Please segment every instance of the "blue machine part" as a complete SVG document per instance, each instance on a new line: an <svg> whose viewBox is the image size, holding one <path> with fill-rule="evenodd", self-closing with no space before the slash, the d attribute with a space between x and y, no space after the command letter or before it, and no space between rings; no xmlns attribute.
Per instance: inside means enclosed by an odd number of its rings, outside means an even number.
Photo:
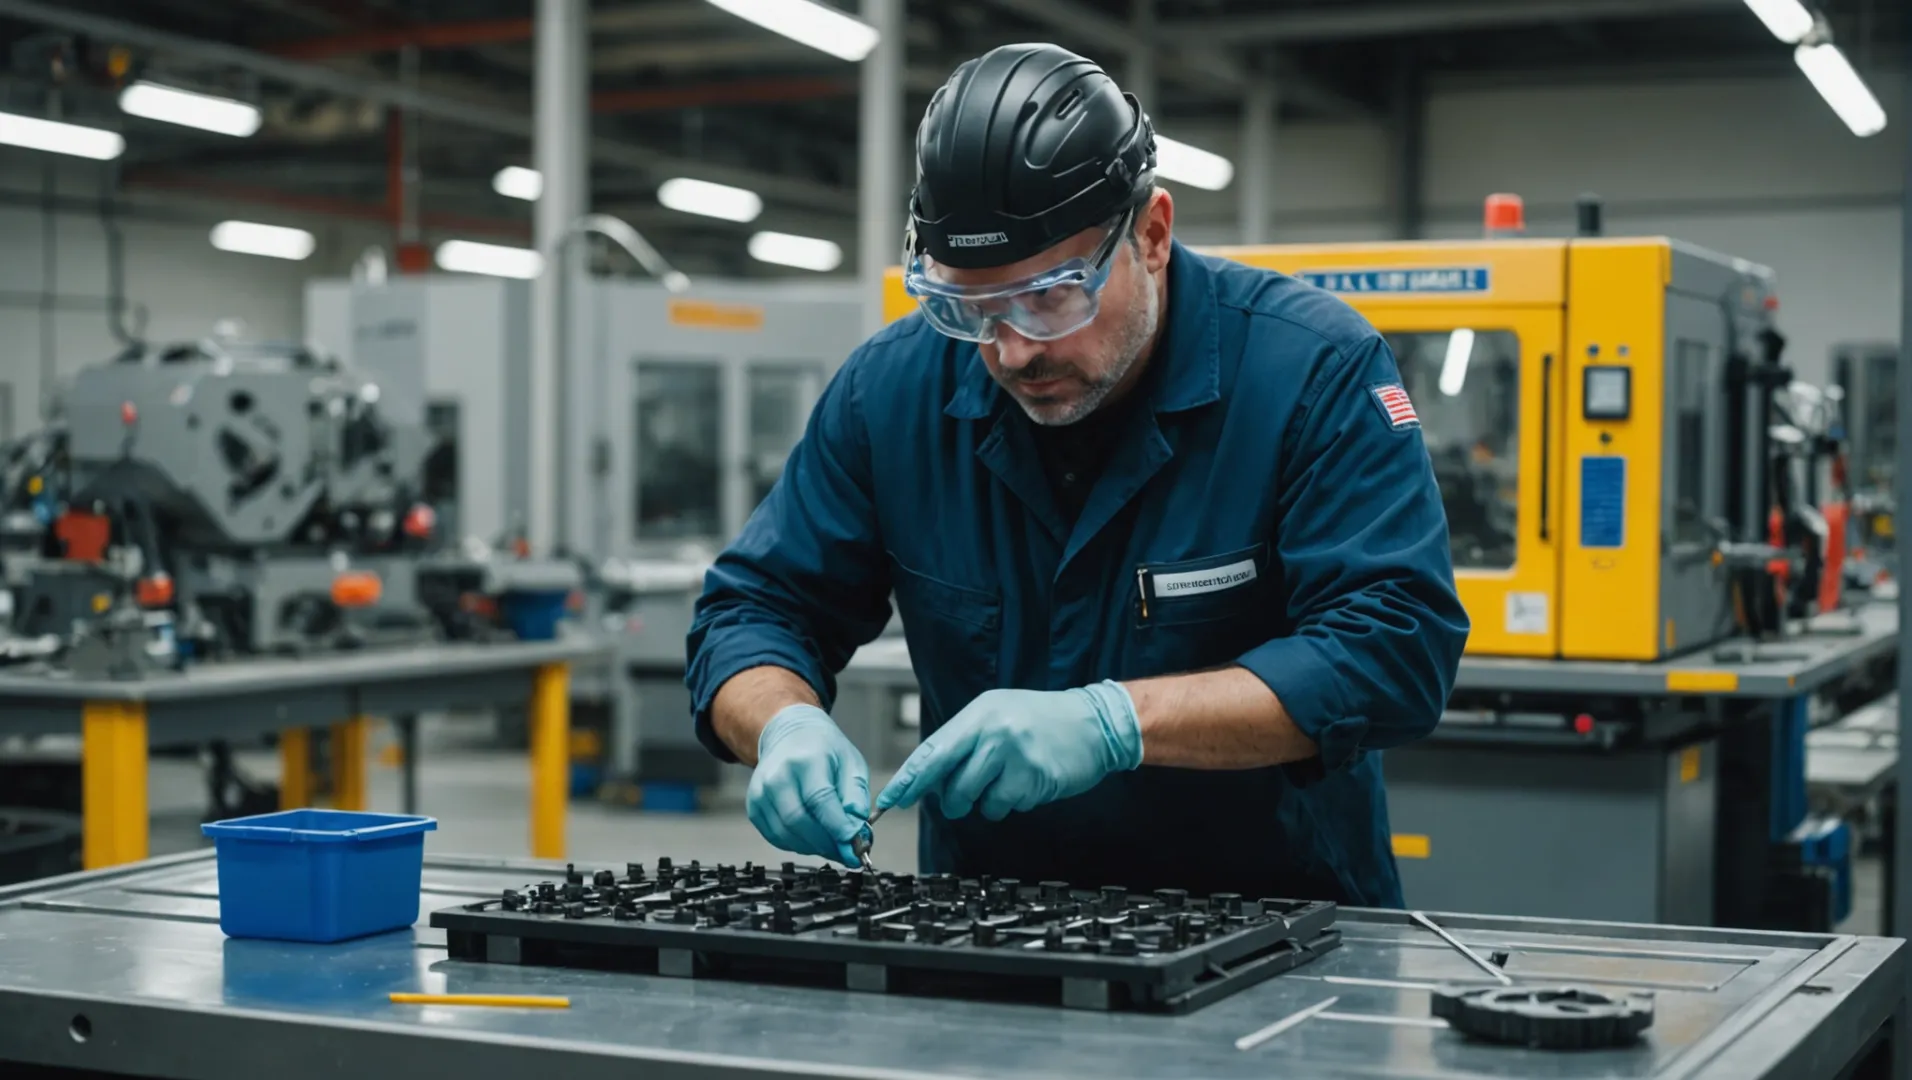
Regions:
<svg viewBox="0 0 1912 1080"><path fill-rule="evenodd" d="M1851 831L1847 822L1834 816L1806 819L1786 838L1788 843L1798 846L1801 865L1828 868L1833 874L1831 921L1836 924L1849 918L1852 906L1852 857Z"/></svg>
<svg viewBox="0 0 1912 1080"><path fill-rule="evenodd" d="M1786 842L1801 825L1808 812L1806 777L1806 736L1809 726L1808 699L1799 697L1777 703L1771 727L1770 821L1769 836L1774 843Z"/></svg>
<svg viewBox="0 0 1912 1080"><path fill-rule="evenodd" d="M1626 458L1619 456L1585 456L1581 460L1581 546L1585 548L1620 548L1624 542L1626 480Z"/></svg>

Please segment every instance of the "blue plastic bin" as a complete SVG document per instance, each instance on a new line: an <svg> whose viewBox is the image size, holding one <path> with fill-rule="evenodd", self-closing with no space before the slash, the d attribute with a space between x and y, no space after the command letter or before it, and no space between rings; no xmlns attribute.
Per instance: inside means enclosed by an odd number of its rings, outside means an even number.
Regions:
<svg viewBox="0 0 1912 1080"><path fill-rule="evenodd" d="M528 641L553 639L557 637L558 622L565 616L571 590L525 590L508 592L501 597L500 611L506 625L519 639Z"/></svg>
<svg viewBox="0 0 1912 1080"><path fill-rule="evenodd" d="M301 809L204 824L201 832L215 840L222 930L231 937L317 942L335 942L410 926L418 918L424 835L438 826L435 818L316 809Z"/></svg>

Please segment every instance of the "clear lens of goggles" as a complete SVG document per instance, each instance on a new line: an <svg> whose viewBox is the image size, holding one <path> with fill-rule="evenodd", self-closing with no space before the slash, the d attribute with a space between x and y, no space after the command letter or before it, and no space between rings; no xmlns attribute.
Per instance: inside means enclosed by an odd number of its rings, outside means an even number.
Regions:
<svg viewBox="0 0 1912 1080"><path fill-rule="evenodd" d="M1106 275L1093 273L1085 266L1066 276L1048 273L1038 282L1019 285L1014 291L1000 290L986 295L958 294L935 282L920 291L914 285L921 272L913 268L910 292L918 297L926 319L940 332L959 339L980 342L994 341L997 323L1006 323L1021 336L1038 341L1055 340L1077 331L1094 319L1099 307L1099 289Z"/></svg>
<svg viewBox="0 0 1912 1080"><path fill-rule="evenodd" d="M997 324L1006 323L1021 336L1039 342L1062 338L1088 325L1099 311L1099 294L1110 273L1115 250L1133 220L1133 211L1126 213L1090 259L1077 258L1021 281L983 286L963 286L931 280L920 256L910 258L905 274L906 292L919 301L926 319L941 333L962 340L985 343L995 340Z"/></svg>

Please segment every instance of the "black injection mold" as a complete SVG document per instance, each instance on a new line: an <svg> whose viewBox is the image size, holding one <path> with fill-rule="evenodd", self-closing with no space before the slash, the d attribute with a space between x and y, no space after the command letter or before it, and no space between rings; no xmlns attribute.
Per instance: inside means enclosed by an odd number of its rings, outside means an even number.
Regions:
<svg viewBox="0 0 1912 1080"><path fill-rule="evenodd" d="M1081 1009L1186 1013L1307 962L1339 944L1335 904L1222 894L1195 898L1178 889L1135 894L1117 885L1084 890L1061 882L841 871L833 867L677 864L663 857L652 868L629 862L623 872L569 868L564 878L505 890L500 897L433 912L429 925L446 930L453 960L619 970L688 978L714 978L1046 1004Z"/></svg>

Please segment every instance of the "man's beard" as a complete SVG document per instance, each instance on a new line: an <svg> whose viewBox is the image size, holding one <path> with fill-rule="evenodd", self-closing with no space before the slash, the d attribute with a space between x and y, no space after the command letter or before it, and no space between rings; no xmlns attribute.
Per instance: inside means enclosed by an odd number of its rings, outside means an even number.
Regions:
<svg viewBox="0 0 1912 1080"><path fill-rule="evenodd" d="M1018 400L1028 417L1039 425L1053 427L1075 424L1102 406L1111 392L1122 383L1147 349L1156 331L1159 319L1160 295L1152 278L1144 278L1145 302L1141 309L1131 312L1122 333L1115 343L1116 363L1102 376L1086 384L1082 395L1060 412L1048 411L1050 407ZM1018 382L1039 382L1070 373L1048 369L1044 358L1039 358L1020 373Z"/></svg>

